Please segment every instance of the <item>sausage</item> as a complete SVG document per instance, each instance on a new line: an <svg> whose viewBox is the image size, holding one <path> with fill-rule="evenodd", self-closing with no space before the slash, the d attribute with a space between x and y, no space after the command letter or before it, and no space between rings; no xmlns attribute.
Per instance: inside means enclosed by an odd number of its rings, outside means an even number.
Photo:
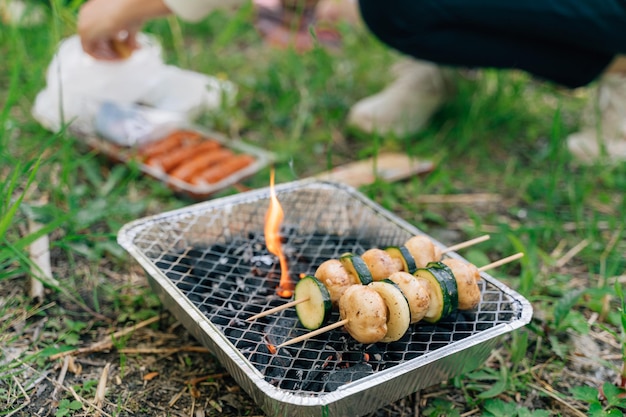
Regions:
<svg viewBox="0 0 626 417"><path fill-rule="evenodd" d="M202 172L191 181L195 184L208 183L215 183L244 168L254 162L254 157L246 154L239 154L229 159L225 160Z"/></svg>
<svg viewBox="0 0 626 417"><path fill-rule="evenodd" d="M179 130L171 133L164 138L155 142L150 143L138 149L138 153L142 156L145 161L156 156L161 155L187 144L198 142L202 139L202 136L196 132L184 130Z"/></svg>
<svg viewBox="0 0 626 417"><path fill-rule="evenodd" d="M221 146L218 141L206 140L198 144L194 144L176 149L171 152L157 155L147 160L145 164L156 167L161 167L165 172L169 172L187 160L191 159L196 155L203 152L215 150Z"/></svg>
<svg viewBox="0 0 626 417"><path fill-rule="evenodd" d="M183 162L170 172L171 176L186 182L189 182L202 171L215 165L233 156L233 152L226 148L204 150L199 153L195 152L193 157L187 161Z"/></svg>

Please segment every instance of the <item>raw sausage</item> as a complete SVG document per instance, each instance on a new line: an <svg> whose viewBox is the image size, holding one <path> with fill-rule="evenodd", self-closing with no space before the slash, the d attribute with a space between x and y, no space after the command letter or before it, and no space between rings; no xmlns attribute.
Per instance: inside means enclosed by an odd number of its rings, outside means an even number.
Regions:
<svg viewBox="0 0 626 417"><path fill-rule="evenodd" d="M230 175L244 168L254 162L254 158L252 156L245 154L239 154L231 158L223 161L204 171L191 181L195 184L208 183L216 183Z"/></svg>
<svg viewBox="0 0 626 417"><path fill-rule="evenodd" d="M196 153L191 159L180 164L175 169L171 171L170 175L186 182L189 182L201 172L232 157L233 153L231 150L224 148L212 149L200 153Z"/></svg>
<svg viewBox="0 0 626 417"><path fill-rule="evenodd" d="M176 149L183 145L199 142L202 138L202 137L199 133L191 131L180 130L171 133L163 139L151 143L139 149L138 153L146 160L154 157L158 155L161 155Z"/></svg>
<svg viewBox="0 0 626 417"><path fill-rule="evenodd" d="M208 140L200 143L179 148L165 154L161 154L147 160L145 164L152 166L162 168L165 172L169 172L187 160L191 159L196 155L204 152L214 150L220 147L219 142Z"/></svg>

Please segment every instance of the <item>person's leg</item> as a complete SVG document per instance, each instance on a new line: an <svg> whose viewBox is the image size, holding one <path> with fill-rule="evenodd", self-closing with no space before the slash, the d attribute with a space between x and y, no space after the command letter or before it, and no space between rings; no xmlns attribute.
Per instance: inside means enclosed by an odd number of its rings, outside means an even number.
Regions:
<svg viewBox="0 0 626 417"><path fill-rule="evenodd" d="M385 3L375 0L360 0L362 17L374 34L387 44L408 55L445 65L469 67L488 67L524 70L538 77L569 87L585 86L598 79L598 101L588 123L591 127L586 128L581 134L568 138L568 145L573 154L583 159L596 158L602 150L615 159L626 161L626 58L618 55L626 53L626 3L622 0L566 0L511 2L496 0L392 0Z"/></svg>
<svg viewBox="0 0 626 417"><path fill-rule="evenodd" d="M393 82L380 92L356 102L351 108L347 118L347 125L366 133L393 134L401 136L418 132L425 126L431 117L451 95L452 88L451 73L430 62L405 57L391 67L394 78ZM358 0L320 0L315 11L316 21L332 23L347 23L353 28L360 29L363 25L358 6Z"/></svg>
<svg viewBox="0 0 626 417"><path fill-rule="evenodd" d="M597 77L609 64L615 55L626 52L626 3L622 0L529 0L521 2L504 2L500 0L391 0L384 2L373 0L360 0L361 12L364 20L373 33L390 46L411 56L445 65L469 67L492 67L524 70L536 76L570 87L586 85Z"/></svg>
<svg viewBox="0 0 626 417"><path fill-rule="evenodd" d="M399 136L404 136L414 134L422 130L427 125L431 118L452 95L454 88L450 71L430 62L408 58L401 61L393 66L394 79L385 89L373 95L360 100L351 107L347 119L347 126L366 133L375 133L383 135L392 133Z"/></svg>
<svg viewBox="0 0 626 417"><path fill-rule="evenodd" d="M568 136L567 145L570 152L580 160L586 162L594 162L601 156L605 156L609 159L616 161L626 161L626 57L618 56L607 68L597 83L596 88L582 116L583 126L580 131Z"/></svg>
<svg viewBox="0 0 626 417"><path fill-rule="evenodd" d="M614 59L606 69L604 73L607 73L626 74L626 56L622 55L619 55Z"/></svg>

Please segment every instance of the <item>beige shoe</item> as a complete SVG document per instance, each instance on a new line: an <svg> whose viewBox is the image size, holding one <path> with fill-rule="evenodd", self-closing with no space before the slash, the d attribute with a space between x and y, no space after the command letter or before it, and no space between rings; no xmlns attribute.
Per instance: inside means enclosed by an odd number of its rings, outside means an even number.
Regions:
<svg viewBox="0 0 626 417"><path fill-rule="evenodd" d="M367 133L373 133L384 134L393 133L399 136L404 136L417 133L424 128L432 116L451 95L451 79L449 74L436 65L428 62L415 60L407 60L401 62L393 68L397 78L381 92L357 102L350 110L347 122L349 126Z"/></svg>
<svg viewBox="0 0 626 417"><path fill-rule="evenodd" d="M362 24L360 13L357 0L319 0L315 9L315 17L317 22L325 24L335 24L344 22L354 27L360 27Z"/></svg>
<svg viewBox="0 0 626 417"><path fill-rule="evenodd" d="M595 96L591 99L583 116L583 130L567 137L567 145L570 152L581 162L590 163L596 162L601 160L615 162L626 161L626 76L613 74L603 76L599 82Z"/></svg>

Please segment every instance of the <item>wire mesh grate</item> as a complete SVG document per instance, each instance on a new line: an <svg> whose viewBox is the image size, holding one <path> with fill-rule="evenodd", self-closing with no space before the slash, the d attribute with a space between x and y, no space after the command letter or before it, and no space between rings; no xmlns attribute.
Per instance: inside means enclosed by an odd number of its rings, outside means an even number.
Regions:
<svg viewBox="0 0 626 417"><path fill-rule="evenodd" d="M345 332L339 329L319 335L302 343L282 348L275 354L270 353L271 346L308 332L299 325L294 308L250 322L246 318L289 301L275 295L281 273L278 259L267 251L263 231L269 195L257 193L234 200L224 206L204 206L201 211L191 211L146 223L133 237L133 243L149 260L201 313L264 378L270 384L287 392L314 396L334 391L342 385L387 370L494 328L520 319L522 312L521 302L490 281L481 279L481 304L474 311L460 311L436 324L416 323L402 339L393 343L364 345L355 341ZM283 249L287 257L292 279L297 280L300 275L313 274L322 262L348 252L361 253L370 248L401 244L414 233L399 220L385 214L375 206L328 186L278 189L278 197L286 216L281 232ZM332 320L340 320L336 311Z"/></svg>

